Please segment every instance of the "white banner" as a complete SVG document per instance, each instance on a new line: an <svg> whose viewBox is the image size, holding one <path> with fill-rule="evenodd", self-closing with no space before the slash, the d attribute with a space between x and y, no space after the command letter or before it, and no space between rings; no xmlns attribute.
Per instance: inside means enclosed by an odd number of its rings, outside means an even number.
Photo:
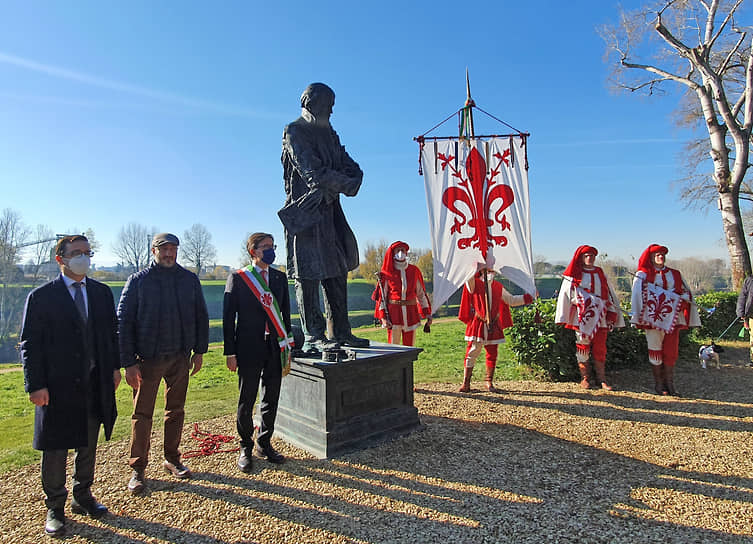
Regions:
<svg viewBox="0 0 753 544"><path fill-rule="evenodd" d="M434 261L433 307L438 308L475 273L480 263L497 271L533 296L535 292L531 243L530 203L524 141L520 136L466 141L450 140L426 141L420 151L426 192Z"/></svg>

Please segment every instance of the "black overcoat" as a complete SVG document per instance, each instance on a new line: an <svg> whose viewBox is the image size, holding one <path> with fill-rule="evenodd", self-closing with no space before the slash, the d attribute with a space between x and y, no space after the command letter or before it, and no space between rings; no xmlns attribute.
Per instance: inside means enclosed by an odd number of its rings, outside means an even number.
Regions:
<svg viewBox="0 0 753 544"><path fill-rule="evenodd" d="M265 326L276 335L274 325L269 318L263 306L241 277L240 272L235 272L229 275L225 288L223 310L224 355L236 355L239 369L243 369L262 362L267 353L267 347L265 339ZM287 331L291 330L290 313L290 299L286 274L269 267L269 286L280 308Z"/></svg>
<svg viewBox="0 0 753 544"><path fill-rule="evenodd" d="M112 292L108 286L90 278L86 279L89 327L84 323L61 276L31 291L26 301L19 348L23 366L26 393L45 388L49 390L49 405L35 407L35 417L33 447L38 450L71 449L87 446L88 402L94 402L105 431L105 437L109 440L117 414L113 376L114 370L118 368L117 320ZM88 333L96 370L91 371L86 346Z"/></svg>
<svg viewBox="0 0 753 544"><path fill-rule="evenodd" d="M292 232L285 226L287 254L287 273L291 278L319 280L344 276L359 266L359 253L356 238L348 224L339 200L339 195L356 196L363 181L363 173L357 163L349 156L335 131L329 126L316 126L300 118L284 128L282 160L285 181L286 207L313 191L321 197L318 204L311 209L303 210L301 214L315 214L315 222L298 232Z"/></svg>

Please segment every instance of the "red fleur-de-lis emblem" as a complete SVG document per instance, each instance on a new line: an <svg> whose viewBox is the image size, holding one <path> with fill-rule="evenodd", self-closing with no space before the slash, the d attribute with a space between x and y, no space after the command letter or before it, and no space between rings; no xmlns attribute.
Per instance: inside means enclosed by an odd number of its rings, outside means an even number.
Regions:
<svg viewBox="0 0 753 544"><path fill-rule="evenodd" d="M593 318L596 314L596 309L593 303L593 299L589 297L585 298L579 297L578 312L578 318L580 323L587 321Z"/></svg>
<svg viewBox="0 0 753 544"><path fill-rule="evenodd" d="M268 292L264 292L261 296L261 302L265 307L269 307L273 304L273 299L272 294Z"/></svg>
<svg viewBox="0 0 753 544"><path fill-rule="evenodd" d="M494 180L500 173L503 163L509 167L510 149L501 154L493 154L498 164L487 174L487 163L477 149L473 146L465 162L465 173L453 166L453 156L438 153L442 171L449 167L452 177L460 180L457 185L447 188L442 195L442 204L456 216L449 232L463 234L466 226L472 230L470 235L461 237L456 244L460 250L470 246L479 249L485 260L490 246L507 246L508 240L505 235L496 233L512 229L504 211L514 202L514 194L511 187Z"/></svg>
<svg viewBox="0 0 753 544"><path fill-rule="evenodd" d="M672 311L672 301L664 294L660 294L658 297L650 298L646 301L646 305L648 312L648 317L655 322L663 321Z"/></svg>

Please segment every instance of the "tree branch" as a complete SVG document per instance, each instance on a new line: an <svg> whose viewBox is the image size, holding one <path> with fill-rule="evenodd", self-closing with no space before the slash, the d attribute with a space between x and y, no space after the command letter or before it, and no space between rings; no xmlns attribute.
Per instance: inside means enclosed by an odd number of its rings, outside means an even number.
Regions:
<svg viewBox="0 0 753 544"><path fill-rule="evenodd" d="M732 8L731 7L716 33L711 39L706 41L705 45L710 49L721 34L733 16L738 7L739 7L744 0L737 0ZM710 32L713 28L713 19L716 13L718 6L718 0L714 0L712 11L709 13L709 17L707 21L707 32Z"/></svg>
<svg viewBox="0 0 753 544"><path fill-rule="evenodd" d="M698 84L690 79L668 72L652 65L633 63L628 62L621 58L621 65L627 68L640 69L662 76L662 80L671 80L685 85L694 90L698 87Z"/></svg>
<svg viewBox="0 0 753 544"><path fill-rule="evenodd" d="M668 44L679 52L681 56L689 58L691 57L691 49L688 47L675 37L662 23L661 11L657 16L655 25L655 29L659 34Z"/></svg>
<svg viewBox="0 0 753 544"><path fill-rule="evenodd" d="M745 39L748 33L743 32L740 38L736 44L728 54L723 61L719 66L717 71L721 74L725 72L728 68L729 63L734 55L736 54L739 48Z"/></svg>

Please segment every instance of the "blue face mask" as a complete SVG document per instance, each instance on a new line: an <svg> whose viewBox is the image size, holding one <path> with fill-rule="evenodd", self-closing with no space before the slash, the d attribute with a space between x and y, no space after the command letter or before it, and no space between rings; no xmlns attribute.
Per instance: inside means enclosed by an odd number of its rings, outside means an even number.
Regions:
<svg viewBox="0 0 753 544"><path fill-rule="evenodd" d="M263 262L269 265L273 264L276 258L275 251L273 248L268 248L263 250L262 262Z"/></svg>

